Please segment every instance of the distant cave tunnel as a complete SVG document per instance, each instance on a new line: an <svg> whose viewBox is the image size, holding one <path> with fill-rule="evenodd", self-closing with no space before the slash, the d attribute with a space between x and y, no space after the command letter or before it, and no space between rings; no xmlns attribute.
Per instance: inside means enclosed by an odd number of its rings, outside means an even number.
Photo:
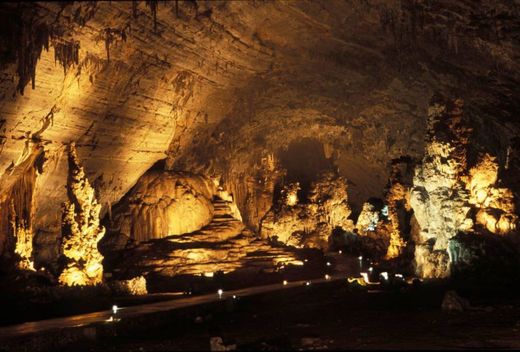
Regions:
<svg viewBox="0 0 520 352"><path fill-rule="evenodd" d="M320 174L326 171L335 171L335 166L332 160L326 157L323 144L318 140L313 138L303 137L305 138L295 140L288 145L287 149L279 151L278 156L280 160L281 167L287 170L283 183L299 182L301 189L298 197L304 201L307 197L311 183L317 180Z"/></svg>

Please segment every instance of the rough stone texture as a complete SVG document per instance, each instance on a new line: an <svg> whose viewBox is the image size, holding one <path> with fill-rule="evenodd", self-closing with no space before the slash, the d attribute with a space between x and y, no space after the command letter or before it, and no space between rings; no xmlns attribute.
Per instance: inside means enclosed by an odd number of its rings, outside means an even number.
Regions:
<svg viewBox="0 0 520 352"><path fill-rule="evenodd" d="M469 174L466 180L466 186L470 193L470 197L469 202L479 208L476 218L476 223L482 226L492 233L504 235L510 233L516 229L518 221L518 217L515 213L515 206L514 197L510 188L498 187L498 178L499 166L495 158L487 153L480 157L477 165L469 170Z"/></svg>
<svg viewBox="0 0 520 352"><path fill-rule="evenodd" d="M144 241L176 235L193 232L210 223L213 217L213 206L211 201L216 191L212 181L203 177L189 174L152 169L144 174L130 191L111 210L110 232L116 232L137 241Z"/></svg>
<svg viewBox="0 0 520 352"><path fill-rule="evenodd" d="M420 230L417 244L433 243L433 251L443 251L447 249L448 241L458 233L472 230L473 222L470 216L469 195L461 178L466 169L467 147L469 131L465 126L462 113L463 101L457 100L450 106L434 103L430 109L429 114L429 139L421 165L416 170L410 197L410 204L414 211ZM428 277L427 272L435 272L435 276L438 276L437 269L427 269L427 260L418 258L429 246L424 246L416 250L417 271L424 277ZM429 258L438 258L432 252L432 256L425 255ZM438 265L437 259L432 265ZM450 275L447 270L445 276Z"/></svg>
<svg viewBox="0 0 520 352"><path fill-rule="evenodd" d="M472 227L472 221L468 214L470 209L469 202L469 195L461 178L466 169L466 160L468 133L461 121L462 117L462 101L456 101L451 109L441 105L434 105L430 110L429 117L431 124L429 133L430 137L421 166L417 168L411 192L410 201L421 229L419 238L423 242L434 239L434 250L446 249L448 240L460 231L469 231Z"/></svg>
<svg viewBox="0 0 520 352"><path fill-rule="evenodd" d="M390 243L387 252L386 258L391 259L396 258L402 255L407 244L407 238L410 231L410 225L409 227L411 209L410 198L410 190L412 183L412 160L406 158L403 160L399 159L392 161L389 183L389 189L385 198L387 205L387 211L391 226Z"/></svg>
<svg viewBox="0 0 520 352"><path fill-rule="evenodd" d="M469 234L459 234L450 240L448 250L452 275L458 278L471 277L489 283L495 281L499 281L505 278L514 279L518 279L520 267L520 256L517 244L507 238L490 234L483 234L479 235Z"/></svg>
<svg viewBox="0 0 520 352"><path fill-rule="evenodd" d="M146 285L146 280L144 276L140 276L132 279L126 280L115 280L110 282L109 284L111 288L116 294L123 295L145 295L148 293Z"/></svg>
<svg viewBox="0 0 520 352"><path fill-rule="evenodd" d="M427 278L447 278L450 274L450 265L448 252L445 250L435 250L431 244L425 243L427 244L416 244L415 249L415 265L417 273L422 277Z"/></svg>
<svg viewBox="0 0 520 352"><path fill-rule="evenodd" d="M497 186L499 164L489 154L477 155L474 167L468 167L472 150L470 146L471 130L467 127L468 120L463 113L463 102L457 99L450 104L434 104L430 110L429 136L424 158L416 170L410 195L410 204L413 209L418 232L415 236L416 244L415 258L418 273L424 277L444 277L449 275L449 269L439 253L448 249L448 245L454 237L466 233L474 233L480 234L488 232L499 234L511 234L515 230L518 218L514 211L515 206L512 191L507 188L501 188ZM459 249L454 257L463 262L472 261L464 258L464 252L473 252L469 249ZM473 228L475 223L482 226ZM440 274L441 270L446 270L444 274ZM450 264L458 264L450 260ZM427 253L430 248L433 252Z"/></svg>
<svg viewBox="0 0 520 352"><path fill-rule="evenodd" d="M293 264L299 265L303 264L292 250L281 247L274 247L266 241L259 238L245 228L243 223L233 218L228 201L216 200L214 204L215 208L215 215L211 223L200 230L189 234L168 237L145 242L128 244L123 248L105 249L104 253L107 259L103 265L118 278L125 278L154 273L165 276L186 275L211 275L216 271L229 272L252 269L257 270L263 269L272 270L282 265Z"/></svg>
<svg viewBox="0 0 520 352"><path fill-rule="evenodd" d="M95 285L102 282L103 276L102 256L98 249L98 243L105 234L105 228L100 225L100 215L101 207L95 196L95 192L84 172L76 153L75 145L72 143L69 147L68 157L69 167L67 189L69 200L63 204L63 236L61 242L61 251L65 265L59 277L59 282L64 285L73 286Z"/></svg>
<svg viewBox="0 0 520 352"><path fill-rule="evenodd" d="M305 247L327 249L332 230L339 228L345 230L353 230L353 222L349 218L351 211L348 201L347 186L346 180L331 172L323 173L311 186L307 199L299 203L297 197L294 201L290 196L296 188L291 183L284 191L280 204L275 205L262 220L260 233L261 237L275 239L285 244L301 248Z"/></svg>
<svg viewBox="0 0 520 352"><path fill-rule="evenodd" d="M75 141L86 173L99 194L103 214L121 198L156 161L168 156L169 167L222 178L225 190L232 193L246 224L255 229L272 204L273 189L281 176L262 166L269 155L278 157L292 142L311 137L322 144L324 154L350 183L352 208L358 210L370 196L383 197L389 161L406 154L421 159L428 104L434 92L463 99L470 112L475 146L493 154L502 166L508 160L509 179L516 194L520 188L517 175L520 171L518 130L520 63L518 59L520 10L515 1L432 1L332 0L275 2L241 1L179 2L178 15L173 2L159 2L155 18L142 0L134 11L132 2L97 2L1 4L0 11L2 22L0 77L0 181L2 197L10 198L15 181L21 177L32 154L30 143L43 150L45 162L30 198L35 210L30 225L38 243L58 243L61 224L60 204L66 200L66 144ZM22 38L10 29L23 9L35 9L34 26L25 26ZM40 45L29 55L19 55L31 43ZM51 250L34 254L37 259L53 255ZM19 75L24 85L32 81L20 96ZM44 38L44 29L51 28L54 37ZM0 247L10 232L1 230ZM34 72L27 67L26 60L35 62ZM419 211L415 213L418 221L428 214ZM22 16L28 24L31 10ZM443 238L435 246L445 246ZM417 200L426 194L416 193Z"/></svg>

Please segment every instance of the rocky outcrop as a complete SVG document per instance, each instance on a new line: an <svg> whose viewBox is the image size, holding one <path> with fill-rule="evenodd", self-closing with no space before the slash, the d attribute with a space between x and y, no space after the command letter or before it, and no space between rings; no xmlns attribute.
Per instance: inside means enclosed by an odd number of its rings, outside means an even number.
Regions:
<svg viewBox="0 0 520 352"><path fill-rule="evenodd" d="M162 238L174 235L179 235L196 231L209 224L213 218L213 206L211 201L216 191L215 186L212 181L204 177L190 174L151 169L143 175L132 189L111 210L109 222L109 231L118 233L138 242Z"/></svg>
<svg viewBox="0 0 520 352"><path fill-rule="evenodd" d="M260 235L264 238L274 239L288 245L299 247L319 248L324 249L328 247L329 239L334 229L353 230L353 222L349 218L351 211L348 201L347 184L345 179L331 172L326 172L321 175L318 180L312 183L306 200L298 200L297 193L299 186L294 184L287 185L282 191L283 195L279 204L275 205L262 220Z"/></svg>

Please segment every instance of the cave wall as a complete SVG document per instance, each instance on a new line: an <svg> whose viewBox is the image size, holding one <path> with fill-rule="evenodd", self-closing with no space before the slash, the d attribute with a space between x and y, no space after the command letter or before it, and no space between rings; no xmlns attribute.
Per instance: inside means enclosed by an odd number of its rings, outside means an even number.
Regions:
<svg viewBox="0 0 520 352"><path fill-rule="evenodd" d="M61 203L66 200L66 143L75 142L80 159L105 214L157 160L166 158L169 169L188 171L220 179L227 190L232 193L246 223L254 229L271 206L275 186L283 177L283 168L268 169L280 161L274 159L293 142L310 137L320 142L335 168L349 180L349 201L356 212L370 196L383 196L391 160L406 155L420 159L424 151L428 104L435 92L464 101L473 126L475 149L488 150L503 164L510 153L512 169L518 170L518 127L520 64L518 57L519 5L509 1L483 1L478 3L459 1L358 0L350 2L334 1L263 2L193 1L165 2L98 2L1 4L0 10L6 35L2 37L0 88L0 193L9 194L13 169L19 168L30 155L26 149L29 142L42 149L44 162L33 193L34 215L32 230L40 242L57 243L60 235ZM511 178L512 190L518 194L520 183ZM156 3L156 14L149 6Z"/></svg>

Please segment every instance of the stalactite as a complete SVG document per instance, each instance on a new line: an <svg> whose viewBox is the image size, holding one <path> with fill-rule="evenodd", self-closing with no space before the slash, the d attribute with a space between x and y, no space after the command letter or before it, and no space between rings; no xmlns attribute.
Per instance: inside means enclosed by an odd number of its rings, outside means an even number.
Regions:
<svg viewBox="0 0 520 352"><path fill-rule="evenodd" d="M137 13L138 1L136 0L132 0L132 14L133 18L137 18Z"/></svg>
<svg viewBox="0 0 520 352"><path fill-rule="evenodd" d="M62 66L64 70L64 74L66 75L67 71L71 66L78 65L79 61L79 42L66 42L64 43L57 43L53 44L55 51L55 62L59 62Z"/></svg>
<svg viewBox="0 0 520 352"><path fill-rule="evenodd" d="M113 39L111 30L109 29L111 28L106 28L105 31L105 46L107 57L107 61L110 62L110 45Z"/></svg>
<svg viewBox="0 0 520 352"><path fill-rule="evenodd" d="M150 8L154 23L154 31L156 34L157 30L157 15L158 1L156 0L149 0L151 1L146 1L147 6L151 7Z"/></svg>
<svg viewBox="0 0 520 352"><path fill-rule="evenodd" d="M15 246L14 251L17 256L17 266L21 269L34 270L32 258L33 240L32 225L34 215L33 196L37 174L31 158L30 163L12 186L10 192L8 204L8 210L9 232L15 240Z"/></svg>
<svg viewBox="0 0 520 352"><path fill-rule="evenodd" d="M62 249L64 258L67 263L59 278L60 283L68 286L79 285L93 285L101 283L103 271L102 261L103 257L99 252L97 246L105 232L105 228L101 226L99 216L102 207L95 198L95 191L88 180L76 154L75 145L71 144L69 150L69 175L67 185L69 200L64 204L63 209Z"/></svg>
<svg viewBox="0 0 520 352"><path fill-rule="evenodd" d="M30 80L32 83L32 88L35 89L35 79L36 65L41 55L42 50L44 47L48 51L50 34L49 28L44 23L36 24L32 18L29 21L22 21L20 30L18 48L18 53L17 57L18 61L18 65L17 72L19 77L19 81L16 89L23 95L25 87Z"/></svg>
<svg viewBox="0 0 520 352"><path fill-rule="evenodd" d="M109 27L104 29L104 33L105 47L107 56L107 60L109 63L110 59L110 46L116 39L116 35L120 37L122 41L126 42L127 37L126 32L127 27L123 28L124 29L111 28Z"/></svg>

